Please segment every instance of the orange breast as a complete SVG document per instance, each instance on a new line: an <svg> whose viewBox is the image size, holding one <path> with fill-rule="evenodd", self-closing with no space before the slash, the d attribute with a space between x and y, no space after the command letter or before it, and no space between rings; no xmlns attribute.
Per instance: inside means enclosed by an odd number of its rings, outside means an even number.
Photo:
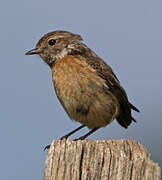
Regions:
<svg viewBox="0 0 162 180"><path fill-rule="evenodd" d="M117 100L114 96L108 89L107 85L106 85L104 80L100 77L98 75L95 69L88 65L84 59L80 56L77 57L70 55L58 61L52 69L53 82L57 96L66 111L71 119L78 121L83 124L84 124L90 128L107 126L106 125L109 123L118 115L119 109L119 105Z"/></svg>

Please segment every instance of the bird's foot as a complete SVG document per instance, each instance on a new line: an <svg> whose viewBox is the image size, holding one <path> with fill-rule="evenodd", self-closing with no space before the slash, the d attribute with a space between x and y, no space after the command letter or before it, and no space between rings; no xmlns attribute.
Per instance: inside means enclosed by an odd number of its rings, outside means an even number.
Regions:
<svg viewBox="0 0 162 180"><path fill-rule="evenodd" d="M66 139L70 136L68 135L66 135L62 137L61 136L60 140Z"/></svg>
<svg viewBox="0 0 162 180"><path fill-rule="evenodd" d="M81 137L74 139L74 141L80 140L84 140L86 137L85 136L81 136Z"/></svg>
<svg viewBox="0 0 162 180"><path fill-rule="evenodd" d="M51 145L47 145L44 149L44 151L49 149Z"/></svg>

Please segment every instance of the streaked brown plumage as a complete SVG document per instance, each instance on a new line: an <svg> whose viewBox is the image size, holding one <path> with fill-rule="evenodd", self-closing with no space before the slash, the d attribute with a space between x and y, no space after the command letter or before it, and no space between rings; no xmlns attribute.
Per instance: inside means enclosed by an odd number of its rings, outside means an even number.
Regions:
<svg viewBox="0 0 162 180"><path fill-rule="evenodd" d="M53 82L54 86L57 96L65 110L71 119L79 122L83 125L72 132L63 137L67 137L78 130L85 126L93 130L88 133L80 138L82 140L99 128L103 127L112 122L115 117L120 125L126 128L131 124L132 120L135 121L131 114L131 109L132 109L138 112L140 111L128 101L127 95L116 76L112 70L106 63L84 44L81 41L82 39L80 35L79 35L64 31L54 31L43 36L39 41L36 46L36 48L26 53L26 55L39 54L46 63L51 67L52 73Z"/></svg>

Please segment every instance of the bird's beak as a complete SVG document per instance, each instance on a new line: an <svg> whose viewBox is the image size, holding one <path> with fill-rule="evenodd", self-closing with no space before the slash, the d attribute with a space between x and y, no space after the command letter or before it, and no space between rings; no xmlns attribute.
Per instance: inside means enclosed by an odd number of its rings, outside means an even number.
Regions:
<svg viewBox="0 0 162 180"><path fill-rule="evenodd" d="M40 50L36 48L34 49L33 49L25 53L25 55L29 55L38 54L40 53Z"/></svg>

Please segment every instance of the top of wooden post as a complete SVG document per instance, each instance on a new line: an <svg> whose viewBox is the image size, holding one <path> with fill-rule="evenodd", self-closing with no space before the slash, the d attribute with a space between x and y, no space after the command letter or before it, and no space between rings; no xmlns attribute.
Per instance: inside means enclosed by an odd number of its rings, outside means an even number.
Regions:
<svg viewBox="0 0 162 180"><path fill-rule="evenodd" d="M47 154L46 162L45 163L44 180L107 180L160 180L160 176L161 170L157 163L150 160L150 155L145 147L134 140L122 140L124 139L116 140L83 140L73 141L69 139L65 140L59 140L53 141L49 150Z"/></svg>

